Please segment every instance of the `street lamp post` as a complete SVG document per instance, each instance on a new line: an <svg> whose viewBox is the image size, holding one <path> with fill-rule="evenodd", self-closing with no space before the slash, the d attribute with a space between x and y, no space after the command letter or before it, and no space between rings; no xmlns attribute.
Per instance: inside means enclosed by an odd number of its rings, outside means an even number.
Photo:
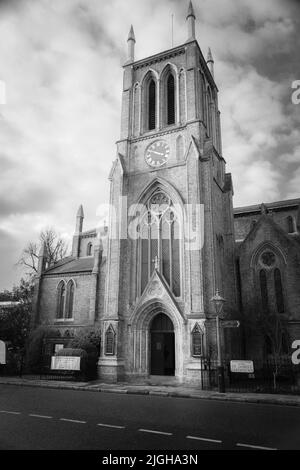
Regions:
<svg viewBox="0 0 300 470"><path fill-rule="evenodd" d="M220 318L222 314L225 301L225 299L221 297L218 290L214 296L211 300L214 305L216 313L216 326L217 344L218 366L218 386L220 394L225 392L224 366L223 368L222 355L221 341L220 328Z"/></svg>

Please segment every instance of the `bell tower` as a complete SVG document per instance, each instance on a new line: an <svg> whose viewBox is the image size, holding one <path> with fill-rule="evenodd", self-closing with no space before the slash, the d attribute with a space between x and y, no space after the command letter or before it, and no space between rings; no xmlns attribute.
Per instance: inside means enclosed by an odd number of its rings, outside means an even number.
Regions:
<svg viewBox="0 0 300 470"><path fill-rule="evenodd" d="M100 363L102 376L114 380L124 377L147 377L152 371L150 341L152 321L157 314L165 314L172 322L174 329L174 373L176 380L199 381L199 356L215 350L216 344L212 306L210 300L218 289L225 299L228 315L236 309L236 298L231 175L225 173L225 161L222 154L218 89L214 78L213 59L210 50L206 61L196 39L196 14L190 1L187 14L187 39L185 43L143 59L135 59L135 34L132 26L128 38L128 57L124 65L120 138L117 144L117 153L110 175L111 186L110 201L109 244L108 248L105 311L103 319L103 344L105 344L105 333L110 327L114 332L116 344L112 354L103 353ZM195 330L201 339L198 349L193 347Z"/></svg>

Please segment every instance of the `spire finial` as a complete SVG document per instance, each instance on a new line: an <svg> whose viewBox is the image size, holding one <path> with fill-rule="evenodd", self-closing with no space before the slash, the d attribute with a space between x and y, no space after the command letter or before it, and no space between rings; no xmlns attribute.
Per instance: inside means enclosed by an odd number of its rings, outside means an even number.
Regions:
<svg viewBox="0 0 300 470"><path fill-rule="evenodd" d="M208 49L207 60L207 64L212 76L214 77L214 61L210 47Z"/></svg>
<svg viewBox="0 0 300 470"><path fill-rule="evenodd" d="M45 241L43 241L41 245L39 253L39 257L44 258L42 257L47 257L48 254L47 245Z"/></svg>
<svg viewBox="0 0 300 470"><path fill-rule="evenodd" d="M77 212L77 217L85 218L84 217L83 206L81 205L80 205Z"/></svg>
<svg viewBox="0 0 300 470"><path fill-rule="evenodd" d="M195 40L195 19L196 19L192 2L190 0L189 4L188 11L186 19L188 23L188 38L187 42Z"/></svg>
<svg viewBox="0 0 300 470"><path fill-rule="evenodd" d="M134 31L132 24L131 26L127 40L128 46L128 59L126 63L130 63L134 62L135 43L136 43Z"/></svg>
<svg viewBox="0 0 300 470"><path fill-rule="evenodd" d="M76 219L76 233L80 233L82 232L83 222L84 216L83 207L84 206L80 205L77 212Z"/></svg>
<svg viewBox="0 0 300 470"><path fill-rule="evenodd" d="M196 18L194 11L193 5L191 0L190 0L189 4L188 11L186 19L188 19L191 15L195 20Z"/></svg>
<svg viewBox="0 0 300 470"><path fill-rule="evenodd" d="M132 24L131 26L128 37L127 41L133 40L132 41L136 42L135 37L133 26Z"/></svg>

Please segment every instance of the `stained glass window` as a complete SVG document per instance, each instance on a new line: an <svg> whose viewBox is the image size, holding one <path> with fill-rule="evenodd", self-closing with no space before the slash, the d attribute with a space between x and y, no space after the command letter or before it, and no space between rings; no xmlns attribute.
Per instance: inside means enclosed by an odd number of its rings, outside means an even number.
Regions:
<svg viewBox="0 0 300 470"><path fill-rule="evenodd" d="M275 290L277 309L278 313L284 313L284 301L282 285L281 273L279 269L277 267L274 271L274 280Z"/></svg>
<svg viewBox="0 0 300 470"><path fill-rule="evenodd" d="M196 324L192 331L192 356L197 357L201 356L203 352L203 333L201 329L198 324Z"/></svg>
<svg viewBox="0 0 300 470"><path fill-rule="evenodd" d="M156 127L156 86L154 80L152 79L149 84L149 89L148 94L149 92L148 101L148 129L153 131Z"/></svg>
<svg viewBox="0 0 300 470"><path fill-rule="evenodd" d="M181 278L180 267L180 225L171 200L160 189L151 196L147 206L147 211L143 216L141 221L140 240L140 252L141 292L143 292L155 268L162 274L166 282L176 297L180 297Z"/></svg>
<svg viewBox="0 0 300 470"><path fill-rule="evenodd" d="M107 330L105 336L105 355L114 355L115 353L115 333L113 327L110 325Z"/></svg>
<svg viewBox="0 0 300 470"><path fill-rule="evenodd" d="M267 277L266 272L265 270L261 270L260 273L260 285L261 293L262 305L264 313L268 313L269 309L268 300L268 294Z"/></svg>
<svg viewBox="0 0 300 470"><path fill-rule="evenodd" d="M58 288L58 292L57 311L57 318L64 318L65 306L65 295L66 291L65 284L63 281L59 284Z"/></svg>
<svg viewBox="0 0 300 470"><path fill-rule="evenodd" d="M174 75L170 74L167 81L167 124L170 125L175 123L175 86Z"/></svg>

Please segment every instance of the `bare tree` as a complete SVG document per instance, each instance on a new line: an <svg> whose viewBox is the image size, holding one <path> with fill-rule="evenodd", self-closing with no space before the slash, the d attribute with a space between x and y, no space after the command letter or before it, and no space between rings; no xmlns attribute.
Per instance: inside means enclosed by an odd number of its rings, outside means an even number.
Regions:
<svg viewBox="0 0 300 470"><path fill-rule="evenodd" d="M273 311L269 311L265 312L253 310L252 314L245 321L246 329L254 335L259 335L265 342L267 339L269 346L269 354L273 369L273 387L275 391L277 387L277 379L284 354L286 354L286 347L288 343L289 334L288 327L288 314L280 313Z"/></svg>
<svg viewBox="0 0 300 470"><path fill-rule="evenodd" d="M267 314L260 314L258 317L258 323L259 327L265 338L269 341L271 356L273 360L273 387L275 391L277 387L277 377L280 371L281 360L282 356L286 353L285 348L289 336L288 329L288 317L286 314L275 312L270 312Z"/></svg>
<svg viewBox="0 0 300 470"><path fill-rule="evenodd" d="M47 261L48 265L51 265L58 261L66 256L68 248L67 244L63 238L51 227L43 230L40 234L38 242L29 242L25 247L22 252L17 264L27 270L26 274L30 277L37 273L38 267L38 262L39 252L43 243L45 243L46 247L47 257Z"/></svg>

